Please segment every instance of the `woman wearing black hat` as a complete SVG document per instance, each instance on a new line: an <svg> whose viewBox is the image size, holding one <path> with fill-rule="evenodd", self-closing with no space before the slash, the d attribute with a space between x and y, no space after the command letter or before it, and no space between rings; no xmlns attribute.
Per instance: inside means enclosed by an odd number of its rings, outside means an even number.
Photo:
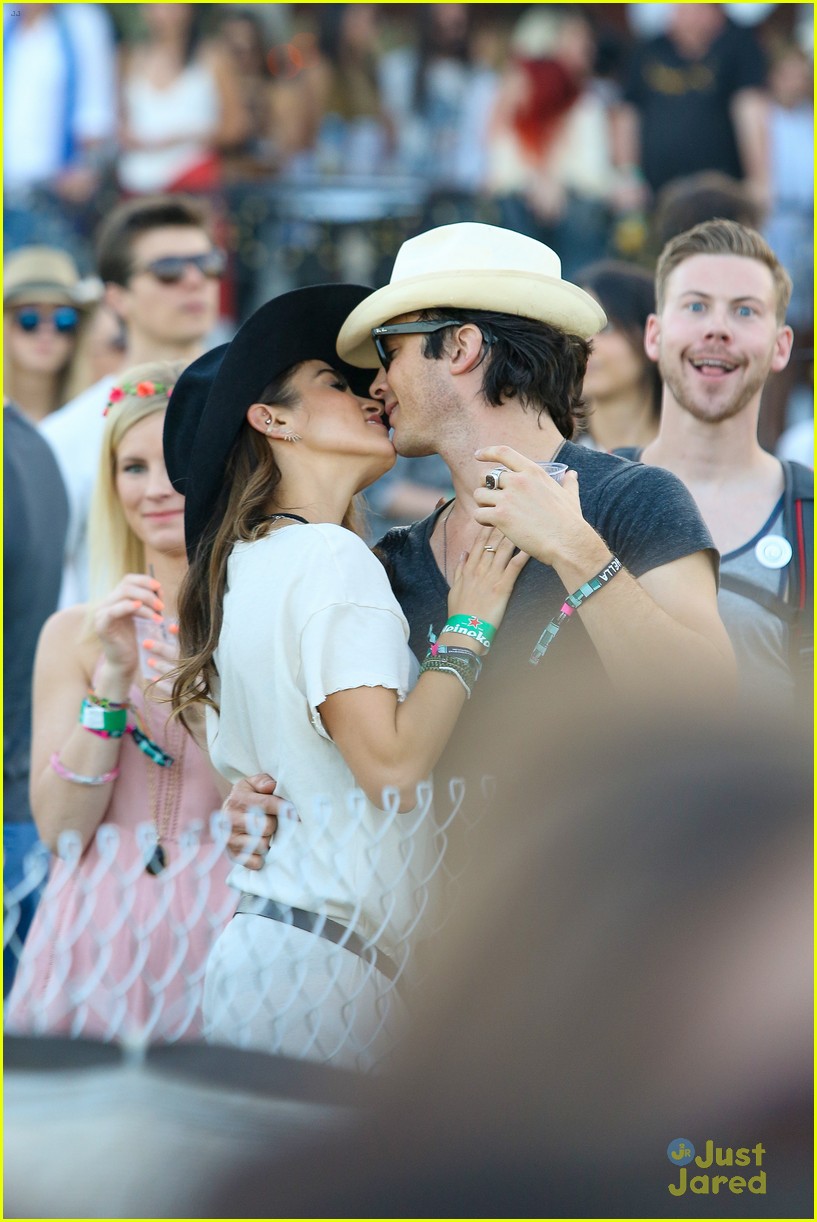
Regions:
<svg viewBox="0 0 817 1222"><path fill-rule="evenodd" d="M427 905L434 871L434 823L422 788L449 737L525 558L490 529L458 570L448 603L455 630L441 633L412 690L417 668L408 646L408 627L381 565L352 528L355 495L392 467L395 455L379 406L364 396L370 376L339 361L334 346L341 323L371 290L340 284L295 290L266 304L242 327L231 344L194 362L172 395L165 430L165 455L172 481L185 495L186 542L191 564L179 601L181 664L173 701L183 715L203 701L212 762L231 782L265 771L277 778L277 794L294 804L293 818L283 820L261 871L235 866L230 881L243 892L236 915L215 945L207 972L205 1014L209 1038L354 1068L370 1068L385 1054L402 1014L393 982L404 973L411 935Z"/></svg>

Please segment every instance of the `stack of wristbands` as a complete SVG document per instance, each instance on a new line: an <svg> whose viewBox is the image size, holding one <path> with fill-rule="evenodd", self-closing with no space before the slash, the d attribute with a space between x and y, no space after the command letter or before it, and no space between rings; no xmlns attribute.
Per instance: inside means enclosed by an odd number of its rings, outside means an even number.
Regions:
<svg viewBox="0 0 817 1222"><path fill-rule="evenodd" d="M462 615L449 616L440 634L448 632L460 635L474 640L481 644L486 651L490 649L496 630L492 625L476 616ZM429 639L432 645L437 642L430 630Z"/></svg>
<svg viewBox="0 0 817 1222"><path fill-rule="evenodd" d="M127 733L131 734L138 748L150 759L159 766L165 767L173 764L173 757L168 754L145 733L140 723L136 709L130 704L109 701L96 695L93 691L89 691L87 698L83 700L80 711L79 722L84 728L102 737L118 738ZM129 721L129 713L133 715L133 722Z"/></svg>
<svg viewBox="0 0 817 1222"><path fill-rule="evenodd" d="M420 673L433 670L453 674L463 686L469 699L482 668L482 660L472 649L455 646L440 645L431 628L429 632L430 649L420 668ZM451 632L476 641L488 650L496 631L493 626L475 616L457 615L448 619L441 633Z"/></svg>
<svg viewBox="0 0 817 1222"><path fill-rule="evenodd" d="M113 738L120 738L126 733L128 726L128 705L113 703L89 693L91 698L83 700L80 711L79 722L83 727L102 737Z"/></svg>

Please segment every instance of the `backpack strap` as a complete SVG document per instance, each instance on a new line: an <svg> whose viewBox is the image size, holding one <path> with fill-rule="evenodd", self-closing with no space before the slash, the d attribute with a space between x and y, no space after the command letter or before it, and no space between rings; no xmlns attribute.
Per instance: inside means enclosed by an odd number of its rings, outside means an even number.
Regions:
<svg viewBox="0 0 817 1222"><path fill-rule="evenodd" d="M791 567L787 600L795 615L791 636L793 673L811 681L813 670L814 634L814 475L810 469L798 463L781 460L784 476L783 531L792 547L794 563Z"/></svg>
<svg viewBox="0 0 817 1222"><path fill-rule="evenodd" d="M769 590L764 589L742 578L727 573L721 572L719 585L720 589L729 591L751 600L761 606L767 611L775 615L791 628L796 623L798 616L798 609Z"/></svg>

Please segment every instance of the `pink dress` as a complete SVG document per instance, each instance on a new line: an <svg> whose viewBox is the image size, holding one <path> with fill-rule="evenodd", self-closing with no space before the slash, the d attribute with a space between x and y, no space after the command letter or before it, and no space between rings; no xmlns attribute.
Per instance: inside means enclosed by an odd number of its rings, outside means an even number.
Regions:
<svg viewBox="0 0 817 1222"><path fill-rule="evenodd" d="M144 694L135 686L129 694L151 738L175 759L173 766L160 767L139 750L130 734L124 735L119 758L120 774L113 787L111 801L94 839L80 858L77 851L52 860L49 880L25 943L6 1013L6 1030L14 1033L57 1034L107 1039L160 1042L201 1037L200 1004L205 964L212 944L233 914L238 896L225 882L230 865L222 846L212 840L209 817L222 806L207 759L178 721L167 722L167 705L150 704L146 716ZM156 826L167 864L156 876L145 870L155 844Z"/></svg>

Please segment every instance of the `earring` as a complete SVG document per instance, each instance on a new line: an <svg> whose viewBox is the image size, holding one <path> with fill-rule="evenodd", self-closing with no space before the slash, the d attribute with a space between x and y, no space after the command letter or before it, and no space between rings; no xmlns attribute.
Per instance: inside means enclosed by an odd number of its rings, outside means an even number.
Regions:
<svg viewBox="0 0 817 1222"><path fill-rule="evenodd" d="M301 440L301 436L291 430L287 430L283 435L283 439L288 442L297 442Z"/></svg>

